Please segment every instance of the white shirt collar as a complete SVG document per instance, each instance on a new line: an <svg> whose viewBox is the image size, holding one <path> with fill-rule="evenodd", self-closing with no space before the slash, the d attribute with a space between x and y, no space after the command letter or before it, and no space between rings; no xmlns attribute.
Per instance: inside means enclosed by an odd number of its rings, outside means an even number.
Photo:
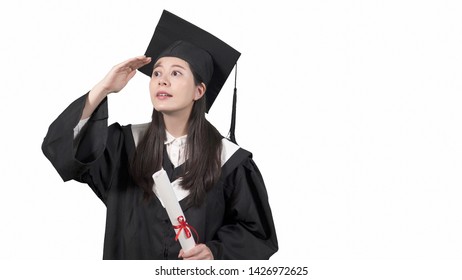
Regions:
<svg viewBox="0 0 462 280"><path fill-rule="evenodd" d="M163 144L170 145L170 144L181 147L185 145L186 144L187 136L188 135L181 136L177 138L176 138L173 136L166 130L166 140Z"/></svg>

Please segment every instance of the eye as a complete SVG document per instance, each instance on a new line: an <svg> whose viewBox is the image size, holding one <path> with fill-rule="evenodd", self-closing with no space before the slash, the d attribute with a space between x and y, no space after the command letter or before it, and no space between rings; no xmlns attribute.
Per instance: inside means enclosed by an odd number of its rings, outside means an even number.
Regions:
<svg viewBox="0 0 462 280"><path fill-rule="evenodd" d="M175 70L173 71L172 72L172 76L176 76L174 77L179 76L182 74L182 73L176 70Z"/></svg>
<svg viewBox="0 0 462 280"><path fill-rule="evenodd" d="M158 77L162 74L158 71L153 71L153 72L152 76L154 77Z"/></svg>

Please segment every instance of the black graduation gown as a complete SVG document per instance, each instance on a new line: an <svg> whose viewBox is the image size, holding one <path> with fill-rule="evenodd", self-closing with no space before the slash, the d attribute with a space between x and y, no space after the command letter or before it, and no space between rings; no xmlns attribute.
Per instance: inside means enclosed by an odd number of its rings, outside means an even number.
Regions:
<svg viewBox="0 0 462 280"><path fill-rule="evenodd" d="M181 248L178 242L174 240L175 234L167 214L157 197L147 202L142 201L142 189L135 185L128 173L128 160L135 150L135 144L130 125L121 127L117 122L107 127L108 110L106 98L96 109L78 139L74 140L73 129L79 121L85 104L86 94L72 103L50 126L42 146L45 156L49 159L65 182L72 179L88 184L106 206L107 212L103 259L176 259ZM184 198L180 203L186 219L199 233L199 243L205 243L210 249L215 259L267 259L278 250L277 240L273 220L263 179L249 152L239 148L222 167L222 175L218 183L207 193L205 201L200 207L187 207ZM168 156L164 156L164 166L172 182L175 170L169 161Z"/></svg>

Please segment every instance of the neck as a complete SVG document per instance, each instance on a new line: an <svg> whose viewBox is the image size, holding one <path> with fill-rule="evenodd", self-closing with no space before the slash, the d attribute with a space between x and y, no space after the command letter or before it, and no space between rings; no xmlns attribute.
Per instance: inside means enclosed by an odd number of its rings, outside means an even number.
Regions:
<svg viewBox="0 0 462 280"><path fill-rule="evenodd" d="M188 127L189 114L170 114L164 113L163 116L166 129L173 137L177 138L186 135L188 130L187 131Z"/></svg>

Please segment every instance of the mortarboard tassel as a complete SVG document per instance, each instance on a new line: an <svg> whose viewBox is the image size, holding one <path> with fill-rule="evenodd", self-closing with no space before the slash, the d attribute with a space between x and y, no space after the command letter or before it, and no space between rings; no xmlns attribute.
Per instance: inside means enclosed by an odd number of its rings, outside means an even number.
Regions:
<svg viewBox="0 0 462 280"><path fill-rule="evenodd" d="M237 144L235 136L236 116L237 93L237 62L235 65L235 77L234 92L233 97L232 110L231 123L229 132L228 137L229 140L236 144Z"/></svg>

